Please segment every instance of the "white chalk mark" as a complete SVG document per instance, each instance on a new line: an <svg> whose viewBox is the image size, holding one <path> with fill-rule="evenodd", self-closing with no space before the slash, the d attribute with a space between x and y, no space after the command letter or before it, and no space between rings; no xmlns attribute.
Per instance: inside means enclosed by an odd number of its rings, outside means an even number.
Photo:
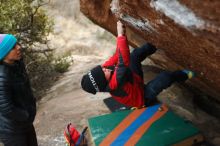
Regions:
<svg viewBox="0 0 220 146"><path fill-rule="evenodd" d="M117 0L112 0L111 5L110 3L110 8L112 12L114 12L119 10L119 1Z"/></svg>
<svg viewBox="0 0 220 146"><path fill-rule="evenodd" d="M111 5L110 3L110 8L113 14L114 14L120 17L120 19L124 20L125 21L129 24L136 28L137 29L147 31L151 33L153 32L157 32L150 24L150 23L147 19L143 20L136 19L126 14L124 14L120 13L119 0L112 0Z"/></svg>
<svg viewBox="0 0 220 146"><path fill-rule="evenodd" d="M177 23L187 28L192 28L194 27L199 28L203 28L204 24L205 24L204 20L203 20L195 15L190 9L185 6L181 4L180 4L178 0L151 0L151 4L150 2L151 7L155 8L156 10L161 12L165 14L165 15L173 20Z"/></svg>
<svg viewBox="0 0 220 146"><path fill-rule="evenodd" d="M120 18L125 21L137 29L147 31L151 33L156 32L157 34L157 32L151 25L147 19L143 20L136 19L128 15L124 15Z"/></svg>

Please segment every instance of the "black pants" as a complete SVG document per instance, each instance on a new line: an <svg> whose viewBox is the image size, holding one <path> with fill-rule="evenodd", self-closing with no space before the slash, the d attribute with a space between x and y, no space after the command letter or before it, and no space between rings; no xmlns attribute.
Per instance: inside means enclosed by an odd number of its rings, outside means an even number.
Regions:
<svg viewBox="0 0 220 146"><path fill-rule="evenodd" d="M36 134L33 124L31 128L30 129L30 130L23 134L5 134L1 133L0 136L0 140L4 145L5 146L38 146L37 141Z"/></svg>
<svg viewBox="0 0 220 146"><path fill-rule="evenodd" d="M149 82L145 85L144 86L144 91L145 105L148 106L155 102L156 98L156 97L162 90L167 88L171 86L172 84L173 83L177 81L178 82L184 81L188 79L187 75L183 72L181 71L177 71L171 72L166 71L162 72L155 78ZM152 54L157 50L153 45L149 44L146 44L141 47L136 49L131 53L130 58L131 62L130 65L130 69L138 75L143 79L143 74L141 62L148 56Z"/></svg>

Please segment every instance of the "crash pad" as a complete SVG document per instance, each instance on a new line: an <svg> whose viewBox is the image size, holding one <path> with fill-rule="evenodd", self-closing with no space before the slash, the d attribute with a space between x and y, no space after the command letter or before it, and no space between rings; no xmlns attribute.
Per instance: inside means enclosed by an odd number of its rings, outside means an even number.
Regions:
<svg viewBox="0 0 220 146"><path fill-rule="evenodd" d="M194 143L197 143L203 141L203 137L199 130L190 122L179 116L175 114L175 113L168 109L166 105L159 104L150 107L133 110L127 110L116 112L109 114L89 118L88 123L90 131L94 145L99 146L109 146L107 145L116 146L122 146L124 145L131 146L135 145L140 146L168 146L172 145L179 146L190 146Z"/></svg>

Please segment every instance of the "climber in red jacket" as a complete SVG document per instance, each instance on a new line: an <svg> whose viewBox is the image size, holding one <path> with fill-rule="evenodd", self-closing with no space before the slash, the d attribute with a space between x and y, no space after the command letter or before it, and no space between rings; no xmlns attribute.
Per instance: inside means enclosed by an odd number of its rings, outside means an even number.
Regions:
<svg viewBox="0 0 220 146"><path fill-rule="evenodd" d="M161 73L154 79L148 83L144 84L142 67L141 62L148 56L154 53L157 49L152 45L148 43L139 48L136 49L130 54L126 36L125 35L125 28L119 20L117 23L117 33L118 33L116 50L115 54L111 57L103 64L95 67L82 77L81 85L84 90L90 93L95 94L98 92L109 92L114 99L123 104L130 107L137 107L148 106L152 104L156 100L156 96L164 89L165 89L175 82L184 81L194 76L194 72L187 70L183 70L171 72L165 71Z"/></svg>

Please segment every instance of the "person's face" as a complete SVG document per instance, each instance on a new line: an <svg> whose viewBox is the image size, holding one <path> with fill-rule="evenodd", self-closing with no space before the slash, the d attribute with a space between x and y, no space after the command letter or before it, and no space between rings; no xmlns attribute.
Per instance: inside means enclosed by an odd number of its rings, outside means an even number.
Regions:
<svg viewBox="0 0 220 146"><path fill-rule="evenodd" d="M14 47L7 55L4 59L5 62L10 63L14 63L14 61L20 60L22 56L21 51L21 46L18 44L17 43Z"/></svg>
<svg viewBox="0 0 220 146"><path fill-rule="evenodd" d="M109 69L103 67L102 69L105 75L106 80L109 81L111 76L112 71L113 70Z"/></svg>

